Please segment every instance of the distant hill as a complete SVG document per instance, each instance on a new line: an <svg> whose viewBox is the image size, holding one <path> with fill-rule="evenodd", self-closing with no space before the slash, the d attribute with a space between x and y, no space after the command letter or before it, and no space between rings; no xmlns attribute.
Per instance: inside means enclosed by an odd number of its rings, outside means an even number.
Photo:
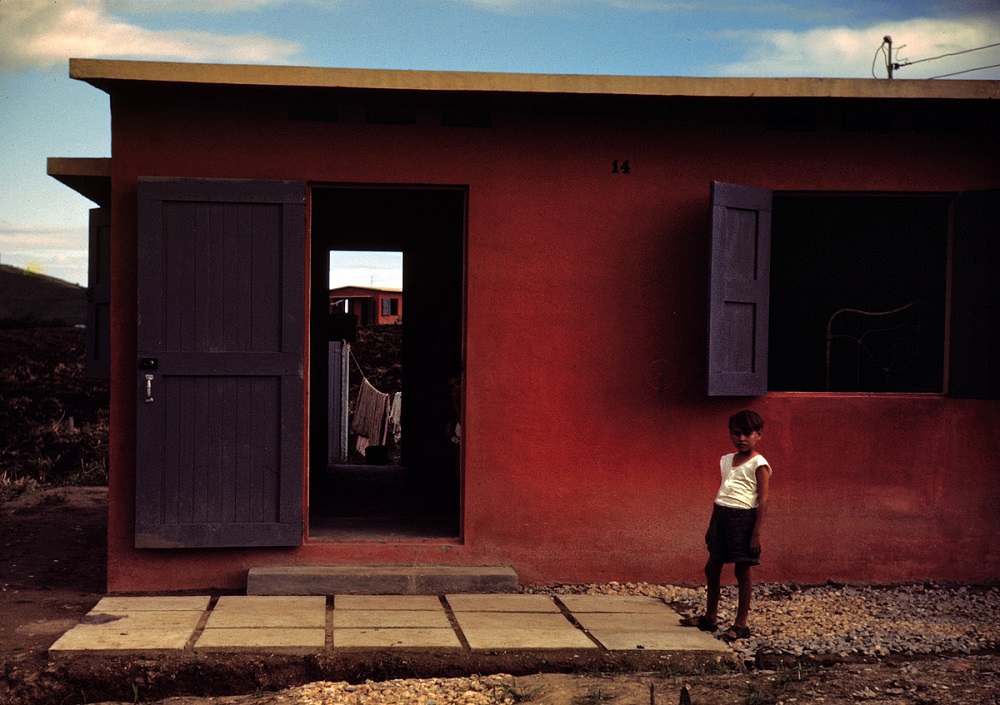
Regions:
<svg viewBox="0 0 1000 705"><path fill-rule="evenodd" d="M0 265L0 327L61 326L83 325L86 321L86 288L45 275L31 273L25 270L7 265Z"/></svg>

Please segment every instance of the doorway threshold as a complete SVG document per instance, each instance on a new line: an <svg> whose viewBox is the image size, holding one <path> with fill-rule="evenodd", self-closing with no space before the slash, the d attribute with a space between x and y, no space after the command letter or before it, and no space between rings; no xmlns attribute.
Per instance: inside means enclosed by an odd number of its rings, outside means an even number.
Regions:
<svg viewBox="0 0 1000 705"><path fill-rule="evenodd" d="M323 477L323 483L313 495L309 515L309 541L378 542L382 543L409 542L461 543L457 493L451 488L431 482L429 478L402 466L350 465L331 465Z"/></svg>
<svg viewBox="0 0 1000 705"><path fill-rule="evenodd" d="M460 544L461 540L453 526L453 521L445 517L362 517L317 517L310 520L309 533L309 541L373 542L386 543L409 542L427 542Z"/></svg>

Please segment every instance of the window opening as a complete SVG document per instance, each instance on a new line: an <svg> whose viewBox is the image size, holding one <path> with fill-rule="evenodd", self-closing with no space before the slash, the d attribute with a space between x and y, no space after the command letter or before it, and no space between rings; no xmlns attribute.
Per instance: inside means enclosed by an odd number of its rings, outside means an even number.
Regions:
<svg viewBox="0 0 1000 705"><path fill-rule="evenodd" d="M943 386L947 246L950 200L944 196L898 195L808 195L775 193L773 197L768 388L777 391L891 392L942 392Z"/></svg>

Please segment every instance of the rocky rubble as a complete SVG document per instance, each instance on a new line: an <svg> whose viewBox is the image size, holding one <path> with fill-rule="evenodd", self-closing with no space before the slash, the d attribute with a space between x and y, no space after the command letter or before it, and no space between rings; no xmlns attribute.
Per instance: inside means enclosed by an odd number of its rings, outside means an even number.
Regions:
<svg viewBox="0 0 1000 705"><path fill-rule="evenodd" d="M245 702L251 702L255 705L329 705L337 704L364 705L513 705L518 699L513 678L507 675L482 676L455 678L402 679L377 682L369 681L359 684L351 684L344 682L315 682L266 696L252 696L248 698L234 698L227 702L235 705ZM219 700L215 705L226 705L227 701Z"/></svg>
<svg viewBox="0 0 1000 705"><path fill-rule="evenodd" d="M820 586L801 587L794 585L765 584L755 586L750 618L752 638L731 645L750 664L762 657L777 656L839 658L965 654L997 649L1000 644L1000 586L945 585L929 581L891 586L842 585L830 583ZM700 614L704 607L704 589L678 586L614 582L606 584L545 586L527 590L563 594L582 593L644 595L658 597L684 614ZM735 615L736 586L724 586L719 617L720 629L726 629Z"/></svg>

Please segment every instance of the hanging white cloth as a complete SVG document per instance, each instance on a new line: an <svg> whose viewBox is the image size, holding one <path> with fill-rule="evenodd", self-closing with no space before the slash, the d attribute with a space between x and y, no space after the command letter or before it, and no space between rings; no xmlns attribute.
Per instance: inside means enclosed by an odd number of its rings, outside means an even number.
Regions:
<svg viewBox="0 0 1000 705"><path fill-rule="evenodd" d="M389 431L392 433L394 441L398 444L401 440L401 419L402 391L394 394L390 405L389 418Z"/></svg>
<svg viewBox="0 0 1000 705"><path fill-rule="evenodd" d="M385 445L390 395L379 391L365 378L361 383L351 428L358 436L357 448L363 455L368 445Z"/></svg>

